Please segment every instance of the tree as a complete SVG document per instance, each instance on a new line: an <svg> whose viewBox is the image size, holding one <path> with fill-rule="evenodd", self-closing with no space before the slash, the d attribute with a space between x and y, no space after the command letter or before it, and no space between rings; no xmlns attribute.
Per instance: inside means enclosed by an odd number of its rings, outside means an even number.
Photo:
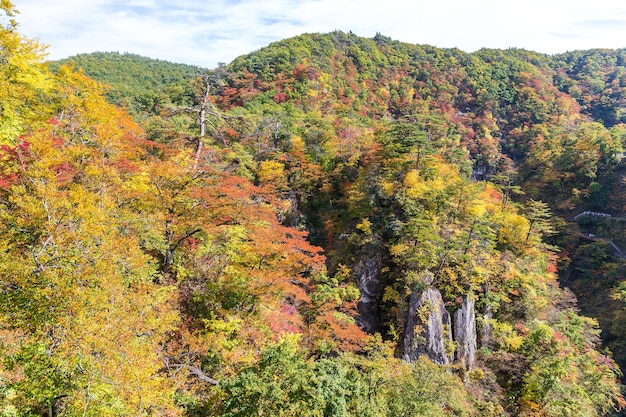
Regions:
<svg viewBox="0 0 626 417"><path fill-rule="evenodd" d="M539 241L544 236L548 236L555 233L551 220L552 214L550 209L547 203L530 199L527 204L526 209L526 215L529 221L528 231L526 234L525 242L528 243L532 232L537 233Z"/></svg>
<svg viewBox="0 0 626 417"><path fill-rule="evenodd" d="M50 109L40 95L49 92L52 86L50 76L45 69L43 59L45 48L35 41L22 37L17 31L18 24L14 18L17 12L10 0L3 0L0 4L0 17L4 17L0 26L0 85L2 92L0 98L2 102L1 110L3 115L0 121L0 144L13 144L15 138L29 130L37 128L34 122L41 122L51 115Z"/></svg>
<svg viewBox="0 0 626 417"><path fill-rule="evenodd" d="M162 366L162 347L178 322L178 315L170 301L174 287L154 285L156 265L142 249L138 236L128 233L129 226L141 220L121 208L119 203L142 175L142 159L147 154L138 145L137 127L122 111L106 104L92 81L68 70L55 80L55 87L66 93L57 105L61 114L42 129L23 137L15 146L4 146L0 160L0 176L6 179L0 194L0 214L4 241L0 264L3 292L0 302L0 330L10 343L1 345L0 386L2 402L22 415L104 415L145 414L151 411L163 415L176 413L173 397L174 385L159 371Z"/></svg>

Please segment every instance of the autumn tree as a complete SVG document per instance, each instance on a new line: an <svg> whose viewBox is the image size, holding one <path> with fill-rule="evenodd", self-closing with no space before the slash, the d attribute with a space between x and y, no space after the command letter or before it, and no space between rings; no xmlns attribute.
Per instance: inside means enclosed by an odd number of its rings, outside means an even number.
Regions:
<svg viewBox="0 0 626 417"><path fill-rule="evenodd" d="M17 136L35 128L32 123L44 121L46 116L51 114L45 103L44 95L50 91L52 84L49 75L44 67L43 60L45 48L35 41L21 36L17 30L18 25L15 19L17 11L10 1L6 0L1 2L0 13L3 22L0 26L0 43L1 47L0 56L0 86L2 86L2 117L0 121L0 144L11 144Z"/></svg>
<svg viewBox="0 0 626 417"><path fill-rule="evenodd" d="M178 316L170 301L174 289L170 286L157 287L153 282L158 267L142 249L137 235L128 234L129 226L140 220L119 207L126 191L142 174L142 159L147 153L136 145L141 142L137 126L121 111L105 103L95 83L67 69L55 81L54 86L63 98L55 102L56 118L49 120L45 127L3 147L0 172L4 179L0 202L4 248L1 261L3 295L0 304L0 328L7 343L2 343L1 390L6 413L11 409L20 414L73 415L94 415L147 414L149 409L161 415L176 413L171 382L159 371L162 366L162 347L167 339L166 334L176 327Z"/></svg>

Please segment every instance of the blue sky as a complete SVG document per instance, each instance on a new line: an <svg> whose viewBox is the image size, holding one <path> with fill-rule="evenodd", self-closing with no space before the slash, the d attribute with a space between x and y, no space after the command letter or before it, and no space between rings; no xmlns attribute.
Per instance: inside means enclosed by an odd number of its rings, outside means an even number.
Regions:
<svg viewBox="0 0 626 417"><path fill-rule="evenodd" d="M237 56L251 52L274 41L304 33L340 30L371 38L378 32L404 42L434 45L440 47L457 47L469 53L483 47L498 48L518 47L550 54L578 49L626 47L626 1L622 0L411 0L356 0L233 0L12 0L20 13L17 18L21 33L48 45L49 59L63 58L79 53L102 51L129 52L151 57L213 68L219 62L228 63Z"/></svg>

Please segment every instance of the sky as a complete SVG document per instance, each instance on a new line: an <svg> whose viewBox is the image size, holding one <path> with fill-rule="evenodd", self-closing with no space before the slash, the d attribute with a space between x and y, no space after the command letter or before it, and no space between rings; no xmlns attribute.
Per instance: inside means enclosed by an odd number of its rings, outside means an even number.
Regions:
<svg viewBox="0 0 626 417"><path fill-rule="evenodd" d="M339 30L367 37L380 33L403 42L449 48L456 47L469 53L482 48L521 48L549 54L581 49L626 47L626 0L396 0L175 0L12 0L19 13L17 17L20 33L48 45L48 59L59 59L82 53L101 51L129 52L149 57L213 68L220 62L228 63L238 56L249 53L276 41L304 33L323 33Z"/></svg>

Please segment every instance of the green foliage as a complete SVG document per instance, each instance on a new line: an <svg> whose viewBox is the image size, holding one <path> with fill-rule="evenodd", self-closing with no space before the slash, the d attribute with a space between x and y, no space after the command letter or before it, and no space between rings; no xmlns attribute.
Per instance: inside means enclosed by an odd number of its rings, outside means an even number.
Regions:
<svg viewBox="0 0 626 417"><path fill-rule="evenodd" d="M125 106L135 117L145 118L145 114L158 114L165 107L174 105L179 106L191 106L195 100L191 82L196 78L207 71L199 67L143 57L135 54L111 52L96 52L88 54L81 54L62 60L49 62L49 69L56 73L62 65L70 65L78 70L82 70L84 74L106 84L109 88L107 92L107 99L112 103Z"/></svg>
<svg viewBox="0 0 626 417"><path fill-rule="evenodd" d="M576 415L587 416L606 415L615 411L620 393L618 388L610 383L617 371L610 360L588 347L593 346L595 338L594 322L579 317L573 312L561 314L555 326L557 330L553 330L544 323L537 323L531 329L525 346L526 350L534 360L529 373L525 377L521 400L523 407L533 410L539 410L546 415L551 416Z"/></svg>
<svg viewBox="0 0 626 417"><path fill-rule="evenodd" d="M425 359L413 365L403 364L397 360L384 356L367 360L350 355L343 355L336 358L304 359L293 339L285 339L263 351L258 364L245 369L231 380L224 382L220 388L223 398L218 416L282 415L289 416L324 416L345 417L357 415L370 416L446 416L457 415L464 416L477 415L459 378Z"/></svg>
<svg viewBox="0 0 626 417"><path fill-rule="evenodd" d="M553 66L559 70L559 88L567 92L577 99L585 113L590 115L596 120L600 120L608 127L625 122L624 115L624 99L623 90L626 81L624 75L624 65L625 49L616 50L597 49L585 51L575 51L555 56Z"/></svg>

